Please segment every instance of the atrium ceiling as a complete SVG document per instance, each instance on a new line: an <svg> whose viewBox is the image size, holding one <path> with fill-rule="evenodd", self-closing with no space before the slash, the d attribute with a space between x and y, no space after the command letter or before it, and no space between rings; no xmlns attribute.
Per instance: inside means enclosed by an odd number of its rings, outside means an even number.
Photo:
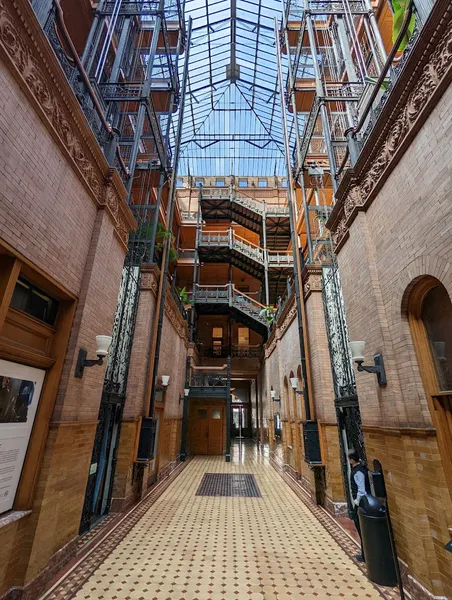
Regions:
<svg viewBox="0 0 452 600"><path fill-rule="evenodd" d="M286 172L275 41L275 16L279 32L283 5L280 0L187 0L185 7L185 18L193 18L188 78L178 174L197 176L284 176ZM289 112L289 129L292 136L292 123ZM284 81L287 75L283 60Z"/></svg>

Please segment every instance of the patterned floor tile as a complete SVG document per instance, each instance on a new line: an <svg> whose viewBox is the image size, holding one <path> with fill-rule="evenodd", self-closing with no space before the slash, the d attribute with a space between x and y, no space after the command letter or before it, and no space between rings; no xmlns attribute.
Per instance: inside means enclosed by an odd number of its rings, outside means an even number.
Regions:
<svg viewBox="0 0 452 600"><path fill-rule="evenodd" d="M233 447L233 461L226 464L223 457L195 457L172 483L159 491L159 495L143 503L117 526L59 581L41 600L329 600L398 598L394 590L379 589L368 581L363 570L349 557L357 551L356 544L333 520L314 510L287 479L283 479L269 464L269 458L258 451L255 445L243 445ZM220 474L253 474L262 497L200 496L196 494L205 473Z"/></svg>

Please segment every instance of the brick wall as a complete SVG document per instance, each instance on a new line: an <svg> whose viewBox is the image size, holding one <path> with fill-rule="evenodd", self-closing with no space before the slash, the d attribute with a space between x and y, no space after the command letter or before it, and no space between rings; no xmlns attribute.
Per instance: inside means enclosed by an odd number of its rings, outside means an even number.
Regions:
<svg viewBox="0 0 452 600"><path fill-rule="evenodd" d="M83 379L75 379L74 370L79 348L83 346L88 350L90 359L95 355L95 335L111 333L125 251L115 229L116 223L109 210L100 206L104 198L93 199L82 173L57 142L55 133L42 113L38 114L31 94L24 95L25 83L10 74L11 64L0 60L0 215L0 239L43 275L77 299L77 308L42 464L39 474L31 514L0 529L2 548L7 549L8 558L0 562L0 595L12 585L22 585L33 579L45 567L51 556L76 537L79 527L99 406L105 367L86 369ZM79 127L78 115L73 111L71 124L74 143L88 144ZM97 147L99 162L93 166L95 173L108 172L106 163ZM99 192L106 184L101 178Z"/></svg>
<svg viewBox="0 0 452 600"><path fill-rule="evenodd" d="M154 265L144 265L142 270L139 302L132 351L124 415L119 445L113 492L115 511L137 498L147 486L142 482L157 476L156 469L162 471L172 462L176 460L180 452L181 430L183 403L178 403L185 386L185 370L188 345L186 328L170 293L167 294L159 356L158 385L162 374L170 376L170 383L165 393L163 414L160 418L158 456L139 473L133 466L136 438L139 433L138 424L139 417L145 414L149 361L152 333L158 317L156 313L156 293L158 277L158 271Z"/></svg>
<svg viewBox="0 0 452 600"><path fill-rule="evenodd" d="M433 424L421 378L406 313L407 294L411 283L425 274L439 278L452 297L452 248L450 230L452 219L450 158L452 145L452 89L448 88L366 212L360 212L350 228L349 236L338 256L350 337L365 340L367 363L376 352L383 352L388 382L386 389L378 387L375 375L357 373L357 385L369 459L380 458L387 475L390 504L394 515L396 538L401 558L407 562L410 573L435 595L452 597L452 556L442 548L449 539L448 529L452 524L452 502L445 480L435 436L419 437L416 430L427 431Z"/></svg>
<svg viewBox="0 0 452 600"><path fill-rule="evenodd" d="M0 237L73 293L79 294L97 210L86 190L7 69L0 60L0 214Z"/></svg>

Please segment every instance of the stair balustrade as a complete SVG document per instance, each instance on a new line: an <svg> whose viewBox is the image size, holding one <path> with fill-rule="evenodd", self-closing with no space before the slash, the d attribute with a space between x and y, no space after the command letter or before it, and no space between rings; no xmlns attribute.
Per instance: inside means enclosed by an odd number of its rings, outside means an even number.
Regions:
<svg viewBox="0 0 452 600"><path fill-rule="evenodd" d="M196 285L193 295L194 304L204 304L208 303L219 304L227 304L242 312L247 316L259 322L259 324L268 327L267 321L261 313L266 307L251 297L236 289L233 283L229 283L221 286Z"/></svg>
<svg viewBox="0 0 452 600"><path fill-rule="evenodd" d="M259 246L239 236L231 228L226 231L206 231L200 232L198 239L198 247L227 247L256 262L263 267L267 257L268 267L291 267L293 264L293 257L292 253L273 251L266 251Z"/></svg>

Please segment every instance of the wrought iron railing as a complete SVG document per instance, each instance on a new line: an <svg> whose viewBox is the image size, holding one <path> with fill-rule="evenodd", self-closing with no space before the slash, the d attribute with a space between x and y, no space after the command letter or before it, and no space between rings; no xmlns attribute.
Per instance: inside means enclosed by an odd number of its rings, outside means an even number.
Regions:
<svg viewBox="0 0 452 600"><path fill-rule="evenodd" d="M43 28L45 34L59 62L89 124L100 146L105 149L113 137L112 128L105 122L105 106L99 105L99 99L94 93L91 85L88 81L87 76L80 64L76 53L69 38L62 22L61 9L54 0L46 22ZM66 47L62 44L61 39L65 40Z"/></svg>
<svg viewBox="0 0 452 600"><path fill-rule="evenodd" d="M229 355L229 345L211 346L206 346L202 343L198 343L197 348L198 346L198 351L201 357L206 358L227 358Z"/></svg>
<svg viewBox="0 0 452 600"><path fill-rule="evenodd" d="M202 193L202 198L207 199L230 197L231 203L234 203L254 212L260 216L264 214L264 209L267 214L277 214L288 215L288 206L279 204L264 204L264 200L258 200L243 195L234 190L231 191L229 188L203 188Z"/></svg>
<svg viewBox="0 0 452 600"><path fill-rule="evenodd" d="M190 387L227 387L228 381L228 377L226 369L219 371L207 370L195 370L193 369L191 373L190 383Z"/></svg>
<svg viewBox="0 0 452 600"><path fill-rule="evenodd" d="M232 346L232 357L247 358L256 358L260 359L263 355L263 345L243 345L237 344Z"/></svg>
<svg viewBox="0 0 452 600"><path fill-rule="evenodd" d="M197 221L198 217L198 211L183 211L182 209L181 213L181 217L182 221Z"/></svg>
<svg viewBox="0 0 452 600"><path fill-rule="evenodd" d="M221 286L208 286L196 285L192 296L194 303L203 304L209 303L220 304L228 304L243 312L248 316L253 318L268 328L268 324L262 312L266 307L253 298L236 289L232 283Z"/></svg>
<svg viewBox="0 0 452 600"><path fill-rule="evenodd" d="M286 289L283 295L278 299L275 316L274 317L274 322L277 322L288 302L293 295L294 291L294 285L292 281L288 280Z"/></svg>
<svg viewBox="0 0 452 600"><path fill-rule="evenodd" d="M292 253L273 251L268 251L268 263L269 267L281 266L285 266L289 267L293 266L293 255Z"/></svg>
<svg viewBox="0 0 452 600"><path fill-rule="evenodd" d="M263 266L266 258L270 267L293 266L293 257L292 253L273 251L266 251L262 248L239 236L231 229L225 231L204 231L199 234L198 243L198 247L228 247L255 261Z"/></svg>
<svg viewBox="0 0 452 600"><path fill-rule="evenodd" d="M402 71L406 64L419 37L420 28L417 24L402 55L395 66L391 67L388 74L388 79L385 85L385 90L383 94L378 96L372 101L368 116L368 121L366 126L357 137L357 143L361 149L370 135L380 115L390 96L395 84L399 78Z"/></svg>
<svg viewBox="0 0 452 600"><path fill-rule="evenodd" d="M177 290L172 286L170 286L170 292L175 302L180 313L185 320L187 319L187 311L184 306L184 305L181 300L180 296Z"/></svg>

